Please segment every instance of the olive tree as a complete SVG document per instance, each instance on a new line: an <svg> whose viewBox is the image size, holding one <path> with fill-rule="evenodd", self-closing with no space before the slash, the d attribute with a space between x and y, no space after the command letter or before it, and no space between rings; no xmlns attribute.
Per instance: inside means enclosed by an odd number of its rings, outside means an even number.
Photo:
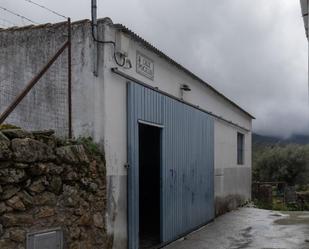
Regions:
<svg viewBox="0 0 309 249"><path fill-rule="evenodd" d="M254 150L253 161L253 177L254 181L283 181L291 185L304 185L309 183L309 146L295 145L289 145L283 146L276 145L272 146L268 146L263 148L258 148Z"/></svg>

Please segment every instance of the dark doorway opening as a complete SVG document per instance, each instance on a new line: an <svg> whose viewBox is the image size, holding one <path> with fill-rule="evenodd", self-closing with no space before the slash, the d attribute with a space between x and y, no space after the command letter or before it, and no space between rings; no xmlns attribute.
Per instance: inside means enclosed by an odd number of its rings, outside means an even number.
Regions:
<svg viewBox="0 0 309 249"><path fill-rule="evenodd" d="M139 241L141 249L150 248L156 245L160 244L160 175L161 153L161 128L149 125L139 124Z"/></svg>

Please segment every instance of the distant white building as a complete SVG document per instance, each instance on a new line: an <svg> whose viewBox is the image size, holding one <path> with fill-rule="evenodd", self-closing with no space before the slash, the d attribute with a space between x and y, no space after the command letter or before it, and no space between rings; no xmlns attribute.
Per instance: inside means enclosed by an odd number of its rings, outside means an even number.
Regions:
<svg viewBox="0 0 309 249"><path fill-rule="evenodd" d="M179 64L123 25L113 23L108 17L98 22L99 40L113 42L104 44L93 41L91 21L85 20L73 24L72 50L73 82L72 86L73 130L74 136L91 136L104 148L107 170L108 211L105 217L108 230L114 237L114 249L137 249L148 238L161 245L174 240L214 219L215 215L231 209L251 198L251 133L253 116L240 107L209 84ZM0 114L4 110L23 87L59 48L66 38L66 26L62 23L20 28L13 28L0 31ZM59 135L66 135L68 130L67 109L67 57L64 53L60 58L8 119L7 122L30 129L54 128ZM97 77L93 72L97 69Z"/></svg>

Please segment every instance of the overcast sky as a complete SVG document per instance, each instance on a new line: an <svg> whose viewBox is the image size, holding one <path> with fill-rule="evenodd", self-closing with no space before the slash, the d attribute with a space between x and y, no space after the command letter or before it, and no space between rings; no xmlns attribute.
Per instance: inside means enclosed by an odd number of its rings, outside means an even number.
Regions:
<svg viewBox="0 0 309 249"><path fill-rule="evenodd" d="M304 133L309 134L309 110L308 106L307 65L308 55L306 39L298 0L168 0L98 0L98 17L108 16L116 23L122 23L137 33L171 57L189 69L247 110L257 118L254 122L254 130L262 134L287 136L294 133ZM73 18L75 20L90 18L90 0L32 0ZM23 0L0 0L0 5L23 15L37 22L53 22L61 19ZM23 24L21 20L0 10L0 17L18 24ZM0 20L0 26L9 24Z"/></svg>

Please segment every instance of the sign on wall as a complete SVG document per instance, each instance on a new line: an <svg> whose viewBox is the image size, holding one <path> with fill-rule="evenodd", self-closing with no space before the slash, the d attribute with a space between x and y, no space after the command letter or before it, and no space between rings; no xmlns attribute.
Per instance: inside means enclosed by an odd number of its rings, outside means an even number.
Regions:
<svg viewBox="0 0 309 249"><path fill-rule="evenodd" d="M136 69L137 73L138 73L152 80L154 79L154 61L149 58L141 53L137 51L136 65Z"/></svg>

